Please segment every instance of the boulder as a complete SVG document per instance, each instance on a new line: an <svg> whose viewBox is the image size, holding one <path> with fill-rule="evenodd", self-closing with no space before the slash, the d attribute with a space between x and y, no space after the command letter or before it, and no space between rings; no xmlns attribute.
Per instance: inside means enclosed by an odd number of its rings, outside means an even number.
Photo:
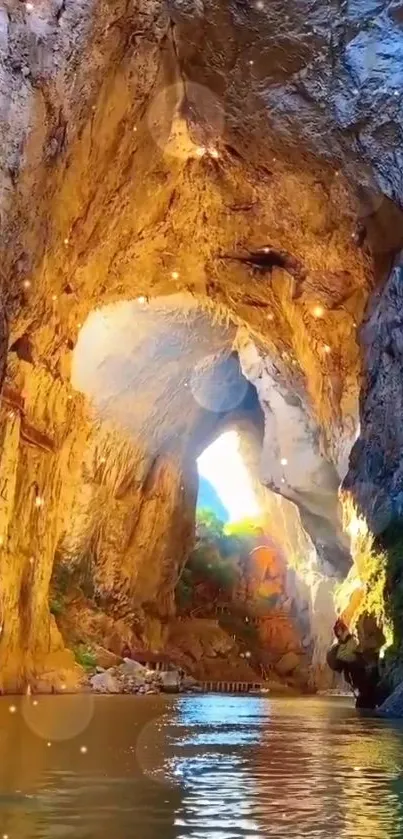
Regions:
<svg viewBox="0 0 403 839"><path fill-rule="evenodd" d="M383 717L394 719L398 719L403 718L403 681L396 688L378 709L377 714Z"/></svg>
<svg viewBox="0 0 403 839"><path fill-rule="evenodd" d="M161 685L161 674L148 670L138 663L129 659L125 659L119 666L111 668L107 672L112 678L117 688L117 692L126 694L150 691L155 692L159 692Z"/></svg>
<svg viewBox="0 0 403 839"><path fill-rule="evenodd" d="M121 662L121 658L111 651L100 646L94 646L94 653L96 657L96 662L97 666L102 668L106 670L117 665Z"/></svg>
<svg viewBox="0 0 403 839"><path fill-rule="evenodd" d="M119 676L129 676L134 678L139 681L145 682L149 673L154 671L148 671L144 666L137 662L131 659L125 658L123 662L115 669Z"/></svg>
<svg viewBox="0 0 403 839"><path fill-rule="evenodd" d="M110 671L104 671L106 672L96 674L90 679L90 683L93 690L98 693L113 694L121 693L118 681Z"/></svg>
<svg viewBox="0 0 403 839"><path fill-rule="evenodd" d="M294 652L288 652L276 663L275 668L276 671L279 675L284 676L290 675L300 664L301 658Z"/></svg>
<svg viewBox="0 0 403 839"><path fill-rule="evenodd" d="M185 675L183 679L182 678L182 683L181 685L183 690L192 690L198 686L197 680L193 677L189 675Z"/></svg>
<svg viewBox="0 0 403 839"><path fill-rule="evenodd" d="M169 670L171 671L161 672L160 675L160 681L163 691L171 693L179 691L180 682L180 678L178 670Z"/></svg>

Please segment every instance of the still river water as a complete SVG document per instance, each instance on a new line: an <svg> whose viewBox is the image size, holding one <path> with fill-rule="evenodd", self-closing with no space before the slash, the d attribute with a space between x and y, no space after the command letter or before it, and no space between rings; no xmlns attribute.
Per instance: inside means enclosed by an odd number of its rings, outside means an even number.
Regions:
<svg viewBox="0 0 403 839"><path fill-rule="evenodd" d="M331 839L392 839L403 836L403 726L356 716L349 700L305 699L295 700L207 695L190 697L41 697L10 701L7 697L0 700L0 834L7 839L33 839L38 836L59 839L224 839L258 837Z"/></svg>

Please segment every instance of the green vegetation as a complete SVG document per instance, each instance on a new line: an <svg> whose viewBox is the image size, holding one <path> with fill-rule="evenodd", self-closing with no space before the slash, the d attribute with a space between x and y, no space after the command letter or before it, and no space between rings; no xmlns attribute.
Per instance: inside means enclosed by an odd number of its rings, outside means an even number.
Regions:
<svg viewBox="0 0 403 839"><path fill-rule="evenodd" d="M234 523L225 524L224 530L226 535L237 537L244 542L246 541L250 541L252 546L256 539L256 537L263 536L264 532L263 528L259 525L255 519L246 518Z"/></svg>
<svg viewBox="0 0 403 839"><path fill-rule="evenodd" d="M79 557L69 557L67 560L56 555L51 582L52 602L62 604L65 596L74 589L79 589L84 596L89 599L93 599L95 595L95 590L93 580L93 558L91 552L87 552L89 553ZM55 614L60 614L61 610L57 611L57 605Z"/></svg>
<svg viewBox="0 0 403 839"><path fill-rule="evenodd" d="M382 591L385 615L390 625L393 638L393 648L401 652L403 645L403 626L402 622L403 608L403 523L399 521L393 521L382 535L381 539L383 574L383 586Z"/></svg>
<svg viewBox="0 0 403 839"><path fill-rule="evenodd" d="M73 648L73 652L75 657L76 662L81 666L87 671L95 670L96 666L96 657L92 649L83 645L79 645Z"/></svg>
<svg viewBox="0 0 403 839"><path fill-rule="evenodd" d="M49 607L50 613L56 617L62 614L64 609L64 603L62 599L54 598L49 602Z"/></svg>
<svg viewBox="0 0 403 839"><path fill-rule="evenodd" d="M206 608L211 608L216 601L229 600L241 575L243 564L256 541L256 537L260 531L253 522L246 520L235 525L225 525L210 509L201 509L197 511L196 534L196 544L181 575L176 588L176 601L180 611L187 611L205 604Z"/></svg>

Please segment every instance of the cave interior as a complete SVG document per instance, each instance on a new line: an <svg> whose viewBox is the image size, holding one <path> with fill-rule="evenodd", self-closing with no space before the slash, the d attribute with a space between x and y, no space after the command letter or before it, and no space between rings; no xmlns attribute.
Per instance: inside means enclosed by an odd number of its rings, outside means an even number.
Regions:
<svg viewBox="0 0 403 839"><path fill-rule="evenodd" d="M104 4L44 2L36 5L8 0L1 9L5 58L0 71L3 110L0 191L2 231L0 353L2 387L0 441L0 688L6 690L77 688L84 676L74 649L81 643L119 653L123 643L168 650L198 677L212 677L226 660L231 672L250 672L232 636L218 623L178 617L174 590L194 547L198 457L222 434L235 429L267 531L283 564L283 608L262 625L261 648L278 651L278 674L305 689L330 686L324 659L336 613L344 612L353 623L369 612L391 627L393 654L399 656L400 573L398 560L403 509L400 414L402 403L402 194L399 138L403 132L400 99L402 37L394 9L331 10L331 31L338 33L337 45L327 47L329 24L320 3L307 20L303 5L293 3L283 20L276 5L148 0ZM374 31L385 49L382 60L367 63ZM55 606L55 593L63 592L63 609Z"/></svg>

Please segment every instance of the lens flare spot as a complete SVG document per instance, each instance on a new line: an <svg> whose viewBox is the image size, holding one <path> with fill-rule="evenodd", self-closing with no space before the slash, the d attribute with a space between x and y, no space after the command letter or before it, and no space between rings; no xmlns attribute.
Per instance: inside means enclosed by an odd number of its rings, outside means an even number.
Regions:
<svg viewBox="0 0 403 839"><path fill-rule="evenodd" d="M59 694L56 703L53 696L43 696L37 706L33 706L33 702L29 697L25 697L22 703L22 715L28 727L38 736L46 740L49 746L52 742L63 741L73 738L84 732L92 719L94 707L94 700L92 694L79 694L73 695Z"/></svg>

